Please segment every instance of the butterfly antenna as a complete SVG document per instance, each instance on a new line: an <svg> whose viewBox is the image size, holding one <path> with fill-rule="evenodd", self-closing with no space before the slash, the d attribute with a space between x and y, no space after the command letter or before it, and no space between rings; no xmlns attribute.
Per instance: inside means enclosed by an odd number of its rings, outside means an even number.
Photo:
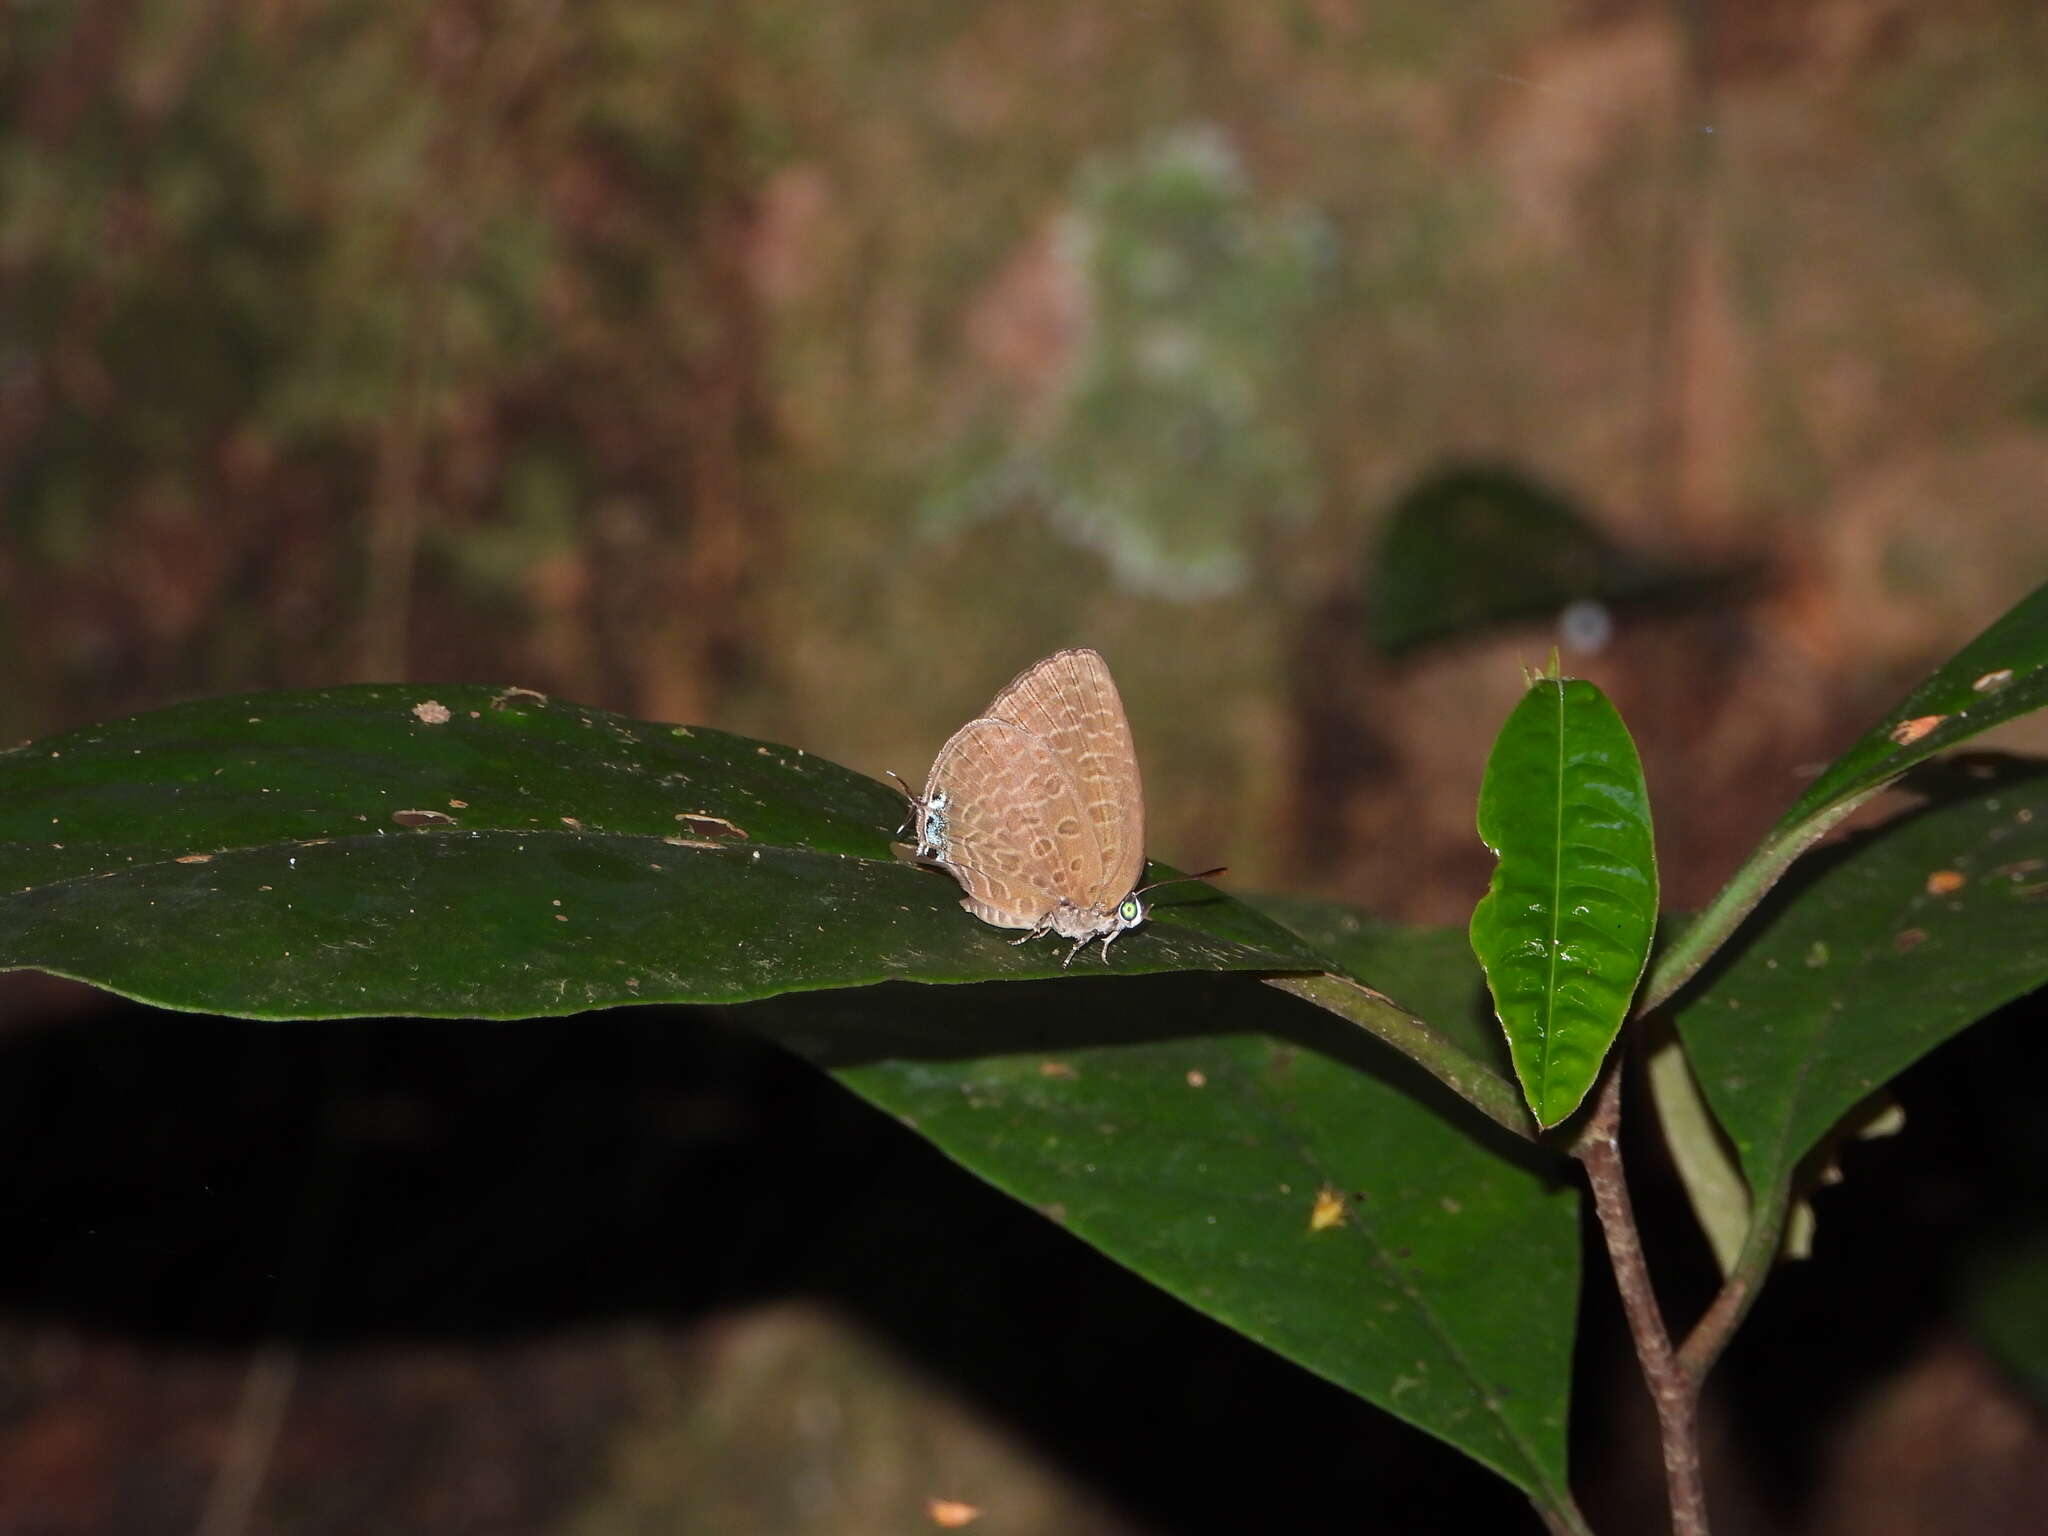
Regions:
<svg viewBox="0 0 2048 1536"><path fill-rule="evenodd" d="M1227 872L1228 866L1219 866L1199 873L1174 877L1152 882L1133 891L1132 895L1140 895L1147 891L1175 883L1202 880Z"/></svg>
<svg viewBox="0 0 2048 1536"><path fill-rule="evenodd" d="M895 781L912 806L921 807L923 802L920 798L900 776L892 770L885 770L886 775ZM906 836L910 829L908 822L898 827L895 835L900 838Z"/></svg>

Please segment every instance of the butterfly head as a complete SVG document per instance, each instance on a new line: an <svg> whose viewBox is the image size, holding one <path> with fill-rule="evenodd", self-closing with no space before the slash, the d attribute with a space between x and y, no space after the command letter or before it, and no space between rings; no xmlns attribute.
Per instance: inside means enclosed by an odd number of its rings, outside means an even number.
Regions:
<svg viewBox="0 0 2048 1536"><path fill-rule="evenodd" d="M949 797L944 789L935 789L927 796L920 796L898 775L891 772L890 777L895 778L908 802L910 819L896 830L898 838L915 833L916 847L914 857L919 860L943 862L947 850Z"/></svg>

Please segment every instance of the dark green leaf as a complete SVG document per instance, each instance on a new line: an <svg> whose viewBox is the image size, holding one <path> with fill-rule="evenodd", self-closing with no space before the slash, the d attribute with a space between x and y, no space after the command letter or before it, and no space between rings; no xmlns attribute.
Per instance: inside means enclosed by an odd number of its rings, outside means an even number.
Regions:
<svg viewBox="0 0 2048 1536"><path fill-rule="evenodd" d="M1791 1176L1797 1163L1850 1108L1921 1055L2001 1004L2048 981L2048 765L1977 757L1925 776L1932 803L1811 859L1760 910L1749 942L1684 1002L1676 1020L1703 1090L1733 1141L1752 1190L1762 1191Z"/></svg>
<svg viewBox="0 0 2048 1536"><path fill-rule="evenodd" d="M1643 1005L1651 1008L1673 995L1729 936L1794 859L1882 787L1913 766L1988 729L2048 704L2048 583L2016 605L1932 675L1877 726L1832 764L1789 810L1679 941L1663 951L1644 991Z"/></svg>
<svg viewBox="0 0 2048 1536"><path fill-rule="evenodd" d="M1905 770L1988 729L2048 704L2048 583L2015 606L1923 682L1876 727L1835 761L1781 819L1779 830L1809 821L1839 803L1889 782Z"/></svg>
<svg viewBox="0 0 2048 1536"><path fill-rule="evenodd" d="M1577 1285L1576 1195L1542 1150L1499 1133L1401 1058L1342 1022L1260 986L1189 977L1152 983L1134 1011L1134 989L1100 981L947 990L902 987L784 999L743 1011L980 1174L1203 1311L1464 1450L1550 1507L1567 1507L1564 1439ZM1318 1231L1310 1219L1324 1194L1341 1219Z"/></svg>
<svg viewBox="0 0 2048 1536"><path fill-rule="evenodd" d="M1469 938L1484 969L1529 1105L1542 1125L1553 1125L1573 1112L1588 1091L1626 1015L1648 953L1656 922L1657 883L1647 791L1633 744L1617 713L1597 688L1584 680L1537 681L1505 723L1489 759L1480 797L1479 836L1500 857L1487 894L1473 913Z"/></svg>
<svg viewBox="0 0 2048 1536"><path fill-rule="evenodd" d="M0 967L41 967L164 1006L277 1019L382 1014L516 1018L640 1001L728 1001L892 978L943 981L1058 974L1065 949L1044 941L1022 947L961 911L951 878L895 861L889 847L905 807L895 791L806 753L702 728L640 722L530 694L463 687L366 686L191 703L0 753ZM1200 885L1162 891L1149 923L1117 942L1109 963L1120 974L1199 968L1316 969L1320 962L1279 925Z"/></svg>

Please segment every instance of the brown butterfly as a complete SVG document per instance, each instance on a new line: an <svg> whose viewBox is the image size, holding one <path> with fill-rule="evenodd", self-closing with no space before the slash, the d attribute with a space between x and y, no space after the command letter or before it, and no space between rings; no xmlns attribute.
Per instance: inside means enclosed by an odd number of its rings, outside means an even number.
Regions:
<svg viewBox="0 0 2048 1536"><path fill-rule="evenodd" d="M1146 919L1139 878L1145 864L1143 796L1135 750L1120 697L1103 658L1091 649L1068 649L1039 661L1002 688L982 714L955 732L935 758L922 796L909 792L919 861L950 871L966 891L962 906L992 926L1029 929L1019 944L1050 931L1074 941L1063 966L1091 941L1101 939L1105 961L1110 941Z"/></svg>

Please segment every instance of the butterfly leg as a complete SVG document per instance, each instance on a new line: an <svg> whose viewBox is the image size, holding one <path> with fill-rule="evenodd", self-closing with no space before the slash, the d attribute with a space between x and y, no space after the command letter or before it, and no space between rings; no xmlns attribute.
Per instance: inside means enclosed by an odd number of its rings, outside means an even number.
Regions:
<svg viewBox="0 0 2048 1536"><path fill-rule="evenodd" d="M1042 936L1052 928L1052 913L1047 913L1031 930L1016 940L1011 941L1013 947L1023 945Z"/></svg>

